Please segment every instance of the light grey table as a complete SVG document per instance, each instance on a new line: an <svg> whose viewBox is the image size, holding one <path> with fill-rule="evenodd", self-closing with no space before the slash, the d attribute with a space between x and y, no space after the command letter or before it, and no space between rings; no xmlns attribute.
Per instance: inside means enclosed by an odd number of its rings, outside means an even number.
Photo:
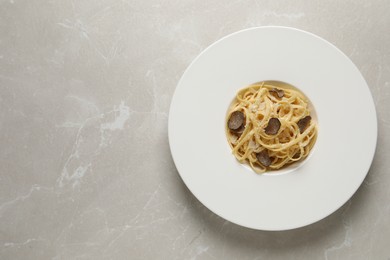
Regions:
<svg viewBox="0 0 390 260"><path fill-rule="evenodd" d="M390 0L317 1L142 1L88 0L82 1L0 0L0 259L385 259L390 259L390 159L390 99ZM300 28L315 33L336 45L352 59L365 77L373 95L378 113L379 135L376 155L368 176L354 197L339 210L322 221L300 229L282 232L264 232L247 229L230 223L213 214L196 200L180 179L171 157L167 137L167 124L169 104L178 80L193 58L214 41L228 34L245 28L263 25L282 25ZM365 118L361 119L361 127L365 127Z"/></svg>

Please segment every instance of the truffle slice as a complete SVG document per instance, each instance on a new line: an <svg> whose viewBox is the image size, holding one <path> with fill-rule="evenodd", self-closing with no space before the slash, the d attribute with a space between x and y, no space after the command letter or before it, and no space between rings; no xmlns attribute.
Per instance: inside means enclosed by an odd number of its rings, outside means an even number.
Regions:
<svg viewBox="0 0 390 260"><path fill-rule="evenodd" d="M239 133L241 132L242 134L244 127L245 121L245 117L243 112L239 111L236 111L232 113L228 121L228 127L231 131Z"/></svg>
<svg viewBox="0 0 390 260"><path fill-rule="evenodd" d="M300 150L296 152L292 158L295 159L299 158L301 154Z"/></svg>
<svg viewBox="0 0 390 260"><path fill-rule="evenodd" d="M284 95L284 90L279 89L275 88L272 89L268 91L277 98L282 98Z"/></svg>
<svg viewBox="0 0 390 260"><path fill-rule="evenodd" d="M278 132L281 126L279 119L275 118L271 118L268 123L267 127L265 129L265 133L269 135L276 135Z"/></svg>
<svg viewBox="0 0 390 260"><path fill-rule="evenodd" d="M301 134L303 133L310 123L311 119L311 116L307 116L303 118L298 121L298 123L297 123Z"/></svg>
<svg viewBox="0 0 390 260"><path fill-rule="evenodd" d="M244 123L241 127L236 130L231 130L235 133L238 134L242 134L244 132L245 128L245 124Z"/></svg>
<svg viewBox="0 0 390 260"><path fill-rule="evenodd" d="M267 167L271 165L271 159L268 154L268 152L266 149L262 151L261 152L256 154L256 157L259 162L264 166Z"/></svg>

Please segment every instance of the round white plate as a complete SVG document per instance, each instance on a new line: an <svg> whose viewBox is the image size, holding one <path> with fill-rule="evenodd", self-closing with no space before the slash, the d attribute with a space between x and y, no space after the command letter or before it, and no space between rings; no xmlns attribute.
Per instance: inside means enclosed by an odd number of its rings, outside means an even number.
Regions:
<svg viewBox="0 0 390 260"><path fill-rule="evenodd" d="M218 215L232 222L249 228L265 230L285 230L301 227L315 222L331 214L345 203L356 191L366 176L374 155L377 137L377 120L373 100L366 82L352 61L333 45L318 36L297 29L282 27L258 27L237 32L223 38L210 46L197 57L184 73L177 87L171 103L169 118L169 141L172 155L176 166L184 182L191 191L205 206ZM318 139L309 157L298 167L274 173L259 175L238 162L231 153L224 131L226 112L238 89L245 87L250 84L266 80L274 80L286 82L298 88L311 100L315 108L319 126Z"/></svg>

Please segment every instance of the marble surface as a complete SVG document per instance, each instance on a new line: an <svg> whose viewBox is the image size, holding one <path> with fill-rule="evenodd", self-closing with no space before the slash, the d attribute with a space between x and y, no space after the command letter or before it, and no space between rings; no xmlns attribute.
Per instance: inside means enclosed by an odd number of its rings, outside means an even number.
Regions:
<svg viewBox="0 0 390 260"><path fill-rule="evenodd" d="M390 259L390 159L390 30L390 2L386 0L310 1L243 1L196 1L192 0L144 1L86 0L82 1L24 0L0 0L0 259L386 259ZM212 213L196 200L181 181L171 157L167 137L167 123L170 100L181 75L193 58L214 41L237 30L261 25L282 25L300 28L322 36L345 52L359 68L370 87L377 109L379 133L376 155L369 173L360 189L342 208L322 221L300 229L281 232L266 232L247 229L230 223Z"/></svg>

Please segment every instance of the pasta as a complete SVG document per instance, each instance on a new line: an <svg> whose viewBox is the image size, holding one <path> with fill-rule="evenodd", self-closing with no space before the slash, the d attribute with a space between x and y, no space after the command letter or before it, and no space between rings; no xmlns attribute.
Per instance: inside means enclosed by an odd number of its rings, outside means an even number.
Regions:
<svg viewBox="0 0 390 260"><path fill-rule="evenodd" d="M262 173L268 170L276 170L281 168L294 162L302 160L307 157L314 145L316 140L318 127L311 117L308 99L300 92L296 89L277 86L271 82L260 82L249 86L239 91L228 111L226 121L226 135L233 154L240 163L248 163L256 173Z"/></svg>

